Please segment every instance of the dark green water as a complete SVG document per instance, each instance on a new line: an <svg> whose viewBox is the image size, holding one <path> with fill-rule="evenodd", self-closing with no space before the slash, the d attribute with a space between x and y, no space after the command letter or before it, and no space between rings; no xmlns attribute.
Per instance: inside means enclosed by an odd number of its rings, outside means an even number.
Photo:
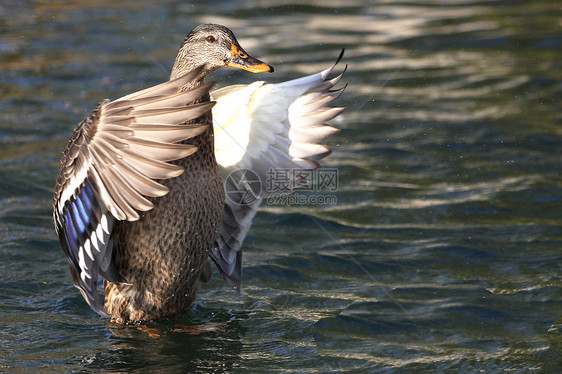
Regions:
<svg viewBox="0 0 562 374"><path fill-rule="evenodd" d="M559 3L552 1L332 1L308 3L263 1L188 2L162 1L2 1L0 11L0 372L309 372L392 373L420 372L497 373L557 373L562 365L562 221L561 166L562 28ZM177 321L187 325L203 324L209 330L197 335L171 332L171 322L152 325L162 335L157 339L132 327L115 326L93 314L72 285L66 262L53 230L51 216L52 191L60 153L73 128L102 98L115 98L165 80L184 35L202 21L220 23L233 29L246 51L275 66L275 74L258 76L230 69L214 75L220 86L262 79L277 83L328 67L345 46L348 90L338 103L349 108L335 123L344 130L330 142L335 151L324 163L340 172L336 205L263 206L244 245L245 265L243 293L235 295L218 275L202 289L195 307Z"/></svg>

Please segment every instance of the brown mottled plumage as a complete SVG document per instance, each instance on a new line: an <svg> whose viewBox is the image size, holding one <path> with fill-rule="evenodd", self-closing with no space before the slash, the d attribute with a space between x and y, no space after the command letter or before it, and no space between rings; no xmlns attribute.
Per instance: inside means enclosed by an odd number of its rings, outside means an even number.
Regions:
<svg viewBox="0 0 562 374"><path fill-rule="evenodd" d="M155 208L142 214L138 221L131 222L121 221L116 223L114 230L115 255L114 262L118 273L132 285L116 284L105 281L105 310L117 320L126 321L152 320L173 317L185 310L194 299L198 291L200 274L208 259L208 251L213 245L221 218L225 197L222 183L214 153L212 125L206 130L190 142L199 149L192 155L174 162L184 168L185 172L178 177L162 182L171 190L166 196L151 199ZM197 123L213 125L210 111L198 119ZM209 101L208 95L201 101Z"/></svg>
<svg viewBox="0 0 562 374"><path fill-rule="evenodd" d="M63 153L55 187L54 214L55 227L62 248L67 257L73 282L88 303L97 313L122 323L157 320L174 317L183 312L196 297L200 280L209 281L211 273L208 257L213 260L226 281L239 291L242 277L242 243L262 200L274 193L291 191L299 185L298 172L292 173L284 191L252 190L244 174L229 174L239 169L250 170L265 187L272 168L287 170L316 169L331 150L322 142L339 131L325 123L340 114L343 108L329 106L344 90L331 90L344 74L328 79L335 66L315 74L279 84L253 83L247 86L230 86L209 94L212 84L204 83L205 76L225 66L237 67L254 72L274 71L272 67L247 55L227 28L209 24L199 26L187 35L178 53L168 82L134 93L113 101L103 100L87 118L78 125ZM100 275L104 278L105 300L101 300L96 287ZM225 200L225 188L230 193Z"/></svg>
<svg viewBox="0 0 562 374"><path fill-rule="evenodd" d="M174 89L165 86L130 95L114 102L104 102L78 127L64 153L55 191L55 221L61 244L68 257L74 282L90 305L98 312L122 323L155 320L173 317L184 311L196 297L201 277L208 278L208 256L217 236L225 201L224 189L214 152L213 123L208 90L211 86L203 84L204 77L222 67L233 66L256 72L274 70L269 66L246 55L231 31L219 25L201 25L188 34L181 47L170 77L170 82L181 80ZM104 311L95 289L98 272L104 277L105 299ZM138 141L137 133L158 134L159 143L146 136ZM169 174L153 171L154 167L173 168ZM137 152L129 156L131 145L139 145ZM122 164L120 155L131 157ZM180 130L186 133L181 136L173 135Z"/></svg>
<svg viewBox="0 0 562 374"><path fill-rule="evenodd" d="M105 310L117 320L122 322L160 319L173 317L185 310L195 298L199 288L199 282L204 266L208 264L209 252L215 241L221 219L225 200L224 187L215 157L212 115L210 111L198 118L187 123L208 124L208 129L196 137L185 141L197 147L197 151L191 156L172 162L184 168L185 172L181 176L161 182L171 190L167 195L153 199L154 209L144 213L137 222L117 222L114 229L113 238L116 248L114 261L117 272L130 284L116 284L105 280ZM188 91L201 85L206 76L224 66L226 59L232 55L233 45L240 49L233 33L226 28L216 25L202 25L192 31L185 39L178 53L170 78L174 79L192 71L199 66L203 66L199 75L182 87L179 91ZM263 63L248 56L246 66L264 69ZM189 104L210 102L208 93ZM211 45L219 44L220 48L211 49L199 48L204 44ZM207 40L210 35L216 40L211 43Z"/></svg>

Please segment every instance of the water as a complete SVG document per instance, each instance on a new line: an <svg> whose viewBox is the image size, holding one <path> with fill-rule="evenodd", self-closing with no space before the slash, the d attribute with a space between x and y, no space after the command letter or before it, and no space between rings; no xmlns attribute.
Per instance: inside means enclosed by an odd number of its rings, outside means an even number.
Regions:
<svg viewBox="0 0 562 374"><path fill-rule="evenodd" d="M162 372L468 372L553 373L562 366L561 309L561 107L562 87L560 9L553 1L331 1L302 4L267 1L184 2L164 1L7 1L0 4L0 345L0 371L39 372L131 372L147 370ZM221 86L261 79L278 82L328 67L345 46L347 92L338 103L349 107L336 123L344 130L330 142L335 151L324 164L338 169L337 205L265 206L257 216L245 244L244 289L236 296L216 273L211 283L204 286L194 307L176 322L189 326L204 325L201 333L174 332L171 321L151 325L160 338L131 327L113 325L92 313L71 283L67 265L51 224L51 196L60 153L73 128L102 98L114 98L165 80L183 36L196 24L209 21L230 26L247 52L275 66L275 74L257 76L229 69L214 75Z"/></svg>

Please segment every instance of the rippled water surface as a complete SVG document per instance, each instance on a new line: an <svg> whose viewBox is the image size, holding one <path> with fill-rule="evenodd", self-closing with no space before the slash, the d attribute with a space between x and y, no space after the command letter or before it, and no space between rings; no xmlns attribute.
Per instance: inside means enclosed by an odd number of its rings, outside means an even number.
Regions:
<svg viewBox="0 0 562 374"><path fill-rule="evenodd" d="M308 2L245 1L7 1L0 5L0 371L39 372L129 372L149 370L160 372L460 372L556 373L562 365L561 309L562 303L561 161L562 27L559 4L554 1L369 1L365 0ZM329 142L334 151L324 164L338 170L337 205L265 205L257 216L245 244L244 292L236 296L216 273L212 282L203 286L196 304L177 323L204 326L198 335L172 331L172 321L152 325L153 333L113 324L92 313L71 283L66 261L54 233L51 218L52 191L60 153L73 128L102 98L114 98L166 80L178 47L189 29L202 22L222 23L233 29L245 50L275 66L276 74L259 76L227 69L214 75L220 86L259 79L280 82L328 67L344 46L347 90L338 103L349 107L335 123L344 130Z"/></svg>

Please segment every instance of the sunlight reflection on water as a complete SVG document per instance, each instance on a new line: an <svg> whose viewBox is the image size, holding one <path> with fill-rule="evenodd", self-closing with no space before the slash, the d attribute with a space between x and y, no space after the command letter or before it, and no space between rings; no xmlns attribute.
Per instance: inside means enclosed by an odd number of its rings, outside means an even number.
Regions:
<svg viewBox="0 0 562 374"><path fill-rule="evenodd" d="M0 251L4 259L0 264L0 344L7 353L0 356L0 370L9 368L53 372L89 370L113 372L157 368L162 372L194 371L297 372L472 372L477 371L552 372L560 363L560 192L560 49L560 33L554 3L525 1L507 6L501 2L447 1L331 1L304 4L263 1L186 2L104 1L10 1L0 4L0 96ZM66 263L53 231L51 217L52 188L60 153L72 129L102 98L114 98L165 80L180 42L193 25L204 22L222 23L232 28L247 51L275 66L275 75L257 76L225 69L212 77L222 86L264 79L277 83L329 67L344 46L347 90L338 104L349 107L335 123L344 129L330 144L335 151L324 163L340 170L336 206L263 206L245 243L244 287L241 296L231 292L218 275L202 289L194 309L178 320L185 325L222 324L226 331L208 331L195 336L169 332L169 322L151 326L165 332L156 340L132 328L113 325L94 316L71 285Z"/></svg>

